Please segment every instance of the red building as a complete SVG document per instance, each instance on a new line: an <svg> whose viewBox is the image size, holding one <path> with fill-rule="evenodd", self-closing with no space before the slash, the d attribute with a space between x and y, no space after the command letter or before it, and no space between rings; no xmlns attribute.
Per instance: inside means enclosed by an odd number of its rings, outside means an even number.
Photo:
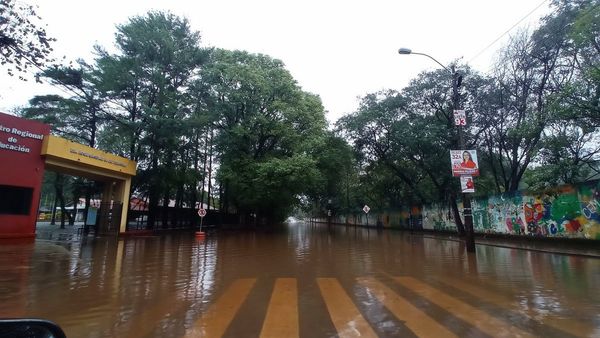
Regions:
<svg viewBox="0 0 600 338"><path fill-rule="evenodd" d="M49 135L50 127L42 123L0 113L0 238L35 237L35 225L41 190L42 181L44 172L44 160L41 156L41 152L43 139Z"/></svg>

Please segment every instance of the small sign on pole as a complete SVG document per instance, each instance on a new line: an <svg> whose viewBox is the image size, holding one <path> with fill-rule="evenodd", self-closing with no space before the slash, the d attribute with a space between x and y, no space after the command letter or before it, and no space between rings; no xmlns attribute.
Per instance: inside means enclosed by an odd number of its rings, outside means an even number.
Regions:
<svg viewBox="0 0 600 338"><path fill-rule="evenodd" d="M365 205L362 210L367 214L369 213L370 209L371 208L367 205Z"/></svg>
<svg viewBox="0 0 600 338"><path fill-rule="evenodd" d="M207 213L205 209L202 208L198 210L198 214L201 219L199 233L202 233L202 229L203 219L206 215Z"/></svg>
<svg viewBox="0 0 600 338"><path fill-rule="evenodd" d="M454 110L453 112L455 124L457 126L466 126L467 124L467 122L465 110Z"/></svg>
<svg viewBox="0 0 600 338"><path fill-rule="evenodd" d="M474 185L474 181L472 176L462 176L460 177L461 187L462 193L474 193L475 191Z"/></svg>

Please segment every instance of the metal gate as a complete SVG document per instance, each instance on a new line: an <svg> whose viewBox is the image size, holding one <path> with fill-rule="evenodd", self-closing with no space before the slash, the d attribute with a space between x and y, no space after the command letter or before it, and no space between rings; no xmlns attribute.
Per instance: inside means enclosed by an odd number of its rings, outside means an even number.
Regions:
<svg viewBox="0 0 600 338"><path fill-rule="evenodd" d="M122 211L122 203L116 203L101 203L100 208L98 212L98 235L118 235L120 226L121 215Z"/></svg>

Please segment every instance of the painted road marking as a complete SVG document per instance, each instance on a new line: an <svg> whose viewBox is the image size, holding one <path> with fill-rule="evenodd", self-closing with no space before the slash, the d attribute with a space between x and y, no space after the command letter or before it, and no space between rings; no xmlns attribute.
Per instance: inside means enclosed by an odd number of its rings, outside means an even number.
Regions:
<svg viewBox="0 0 600 338"><path fill-rule="evenodd" d="M335 278L317 278L317 282L333 323L337 330L340 337L378 337L373 330L355 306L352 301Z"/></svg>
<svg viewBox="0 0 600 338"><path fill-rule="evenodd" d="M434 288L412 277L395 277L394 280L403 286L409 289L444 309L454 316L472 325L481 331L494 337L533 337L532 335L490 315L483 311L469 305Z"/></svg>
<svg viewBox="0 0 600 338"><path fill-rule="evenodd" d="M368 288L383 305L399 319L413 332L418 336L425 337L458 337L456 335L427 315L422 311L400 296L388 287L373 278L358 278L359 284Z"/></svg>
<svg viewBox="0 0 600 338"><path fill-rule="evenodd" d="M297 294L297 282L295 278L278 278L276 281L262 329L260 338L273 338L288 337L290 338L299 337L298 305Z"/></svg>
<svg viewBox="0 0 600 338"><path fill-rule="evenodd" d="M462 279L449 277L446 276L441 282L459 289L479 299L484 300L511 311L516 311L532 320L538 321L544 324L575 336L586 337L591 335L594 329L587 323L582 322L572 318L559 318L555 316L549 315L538 318L538 316L530 311L525 311L514 306L518 302L504 295L492 292L480 286L474 285L472 281L468 282Z"/></svg>
<svg viewBox="0 0 600 338"><path fill-rule="evenodd" d="M210 338L215 337L221 337L225 331L256 282L256 278L249 278L235 280L224 294L202 315L186 333L184 337L206 337Z"/></svg>

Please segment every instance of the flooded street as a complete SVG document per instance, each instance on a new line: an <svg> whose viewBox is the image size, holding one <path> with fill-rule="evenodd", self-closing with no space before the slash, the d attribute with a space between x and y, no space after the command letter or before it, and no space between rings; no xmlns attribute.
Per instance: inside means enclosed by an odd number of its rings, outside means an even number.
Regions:
<svg viewBox="0 0 600 338"><path fill-rule="evenodd" d="M467 256L462 242L406 232L298 223L270 230L214 232L201 242L190 233L116 239L105 238L37 240L35 244L10 243L0 245L0 317L36 317L49 319L59 324L69 337L370 337L443 337L533 336L550 337L600 337L600 259L478 245L476 258Z"/></svg>

